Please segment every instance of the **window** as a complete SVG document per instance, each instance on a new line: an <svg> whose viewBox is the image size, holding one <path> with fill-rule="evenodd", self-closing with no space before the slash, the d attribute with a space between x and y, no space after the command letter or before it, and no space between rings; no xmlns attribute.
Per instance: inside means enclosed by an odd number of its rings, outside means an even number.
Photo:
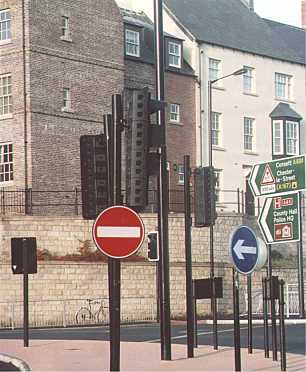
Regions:
<svg viewBox="0 0 306 372"><path fill-rule="evenodd" d="M179 123L180 121L180 106L179 104L175 104L171 103L170 106L170 121L174 123Z"/></svg>
<svg viewBox="0 0 306 372"><path fill-rule="evenodd" d="M275 94L276 98L289 100L292 98L291 83L292 78L291 76L279 73L275 73Z"/></svg>
<svg viewBox="0 0 306 372"><path fill-rule="evenodd" d="M131 29L126 29L125 33L126 41L125 39L126 54L132 56L139 57L140 55L140 35L138 31L130 30Z"/></svg>
<svg viewBox="0 0 306 372"><path fill-rule="evenodd" d="M244 150L250 151L254 151L254 127L254 119L245 117L244 120Z"/></svg>
<svg viewBox="0 0 306 372"><path fill-rule="evenodd" d="M70 89L68 88L64 88L63 91L63 111L69 111L71 108L71 98Z"/></svg>
<svg viewBox="0 0 306 372"><path fill-rule="evenodd" d="M62 30L61 38L65 40L69 40L70 38L70 26L69 17L65 16L62 16L62 23L61 32Z"/></svg>
<svg viewBox="0 0 306 372"><path fill-rule="evenodd" d="M11 75L0 75L0 117L6 116L11 114L12 112L12 92L11 79Z"/></svg>
<svg viewBox="0 0 306 372"><path fill-rule="evenodd" d="M218 79L218 78L220 75L220 64L221 62L222 61L210 58L209 59L209 79L210 81Z"/></svg>
<svg viewBox="0 0 306 372"><path fill-rule="evenodd" d="M184 165L178 165L178 183L180 184L184 184Z"/></svg>
<svg viewBox="0 0 306 372"><path fill-rule="evenodd" d="M0 181L1 183L6 182L13 181L13 146L10 142L5 144L0 144Z"/></svg>
<svg viewBox="0 0 306 372"><path fill-rule="evenodd" d="M287 155L299 155L299 133L298 122L286 121L286 151Z"/></svg>
<svg viewBox="0 0 306 372"><path fill-rule="evenodd" d="M215 178L216 182L215 185L215 189L216 203L220 202L221 200L221 175L222 171L220 170L215 169L214 174L215 172Z"/></svg>
<svg viewBox="0 0 306 372"><path fill-rule="evenodd" d="M283 122L281 121L273 121L273 154L277 155L279 154L283 154Z"/></svg>
<svg viewBox="0 0 306 372"><path fill-rule="evenodd" d="M178 43L173 42L169 41L168 45L169 57L169 66L179 68L181 67L181 45Z"/></svg>
<svg viewBox="0 0 306 372"><path fill-rule="evenodd" d="M246 93L254 93L255 91L255 73L254 68L248 67L249 66L244 66L244 69L246 69L246 73L243 76L243 91Z"/></svg>
<svg viewBox="0 0 306 372"><path fill-rule="evenodd" d="M2 42L9 41L11 38L11 16L9 8L4 10L0 10L0 43Z"/></svg>
<svg viewBox="0 0 306 372"><path fill-rule="evenodd" d="M220 138L220 119L221 115L220 113L212 112L212 134L211 132L212 140L212 145L219 146L220 146L221 143Z"/></svg>

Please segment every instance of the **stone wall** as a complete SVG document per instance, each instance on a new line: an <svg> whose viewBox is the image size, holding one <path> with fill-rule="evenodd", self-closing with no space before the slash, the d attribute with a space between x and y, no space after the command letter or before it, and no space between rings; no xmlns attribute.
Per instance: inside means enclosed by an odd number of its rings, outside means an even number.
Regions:
<svg viewBox="0 0 306 372"><path fill-rule="evenodd" d="M107 264L101 263L38 261L38 274L30 275L31 322L35 325L48 325L75 324L75 312L85 304L86 298L102 298L106 307L108 303L108 291ZM0 242L0 320L0 326L7 326L13 310L15 323L21 322L22 306L22 275L12 275L10 261L10 237L36 236L38 247L57 254L76 253L83 241L91 240L92 222L81 219L62 218L13 217L1 219L0 230L2 238ZM148 262L122 262L121 288L122 302L122 318L126 321L155 319L157 314L156 295L156 264ZM170 215L169 222L171 311L172 318L181 318L185 316L186 307L185 302L185 267L184 224L183 215ZM223 299L218 300L218 310L220 314L232 314L232 269L228 256L228 245L229 235L234 227L244 222L251 225L251 221L243 221L242 215L220 215L214 228L215 238L214 242L215 252L215 275L223 277ZM198 229L192 228L193 279L209 277L209 232L207 228ZM297 284L297 269L275 269L274 274L285 280L286 284ZM265 271L253 274L254 307L258 306L261 290L261 279ZM241 314L246 312L246 278L240 275ZM146 231L155 230L157 223L155 214L142 214ZM210 300L202 300L197 303L200 316L207 316L210 311ZM141 256L146 254L146 241L140 251ZM108 321L107 308L104 321Z"/></svg>
<svg viewBox="0 0 306 372"><path fill-rule="evenodd" d="M39 262L37 274L29 276L29 296L31 325L50 325L75 324L75 314L80 307L86 305L86 298L102 298L104 307L108 307L108 292L107 263L45 263ZM122 321L153 320L157 318L156 291L156 268L154 263L122 263L121 278ZM0 274L1 281L0 292L0 326L10 326L12 315L12 305L15 304L13 313L15 326L21 325L22 313L22 275L13 275L9 264L2 264ZM186 313L185 280L185 265L181 263L172 263L170 271L171 318L184 318ZM218 313L223 316L232 314L232 268L228 265L219 265L216 269L216 275L223 276L223 298L218 300ZM261 279L264 272L260 272L253 275L253 291L254 303L253 308L255 312L258 305L258 296L261 292ZM283 269L279 271L275 270L274 274L285 280L286 283L293 284L297 282L297 272L289 269ZM246 277L240 276L240 308L241 314L245 314L247 310L246 303ZM209 266L205 264L193 264L193 278L203 278L209 276ZM210 300L197 300L197 309L199 316L210 316ZM104 321L108 323L108 309L105 309Z"/></svg>

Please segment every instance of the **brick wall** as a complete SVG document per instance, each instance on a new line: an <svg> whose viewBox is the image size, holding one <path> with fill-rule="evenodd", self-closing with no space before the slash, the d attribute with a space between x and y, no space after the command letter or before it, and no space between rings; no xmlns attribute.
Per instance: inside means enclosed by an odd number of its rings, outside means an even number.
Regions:
<svg viewBox="0 0 306 372"><path fill-rule="evenodd" d="M35 6L31 7L31 46L32 50L31 59L31 85L36 89L31 89L32 131L33 190L72 190L75 186L80 187L80 173L79 140L81 135L102 133L102 115L111 112L111 95L123 92L123 26L122 19L117 6L113 0L102 1L92 0L85 3L81 1L51 1L44 0L39 2L39 7ZM71 32L71 42L61 39L61 16L69 17ZM69 88L71 93L71 110L67 112L62 112L63 100L63 88Z"/></svg>
<svg viewBox="0 0 306 372"><path fill-rule="evenodd" d="M301 7L302 23L302 27L305 28L306 28L306 2L305 0L301 0Z"/></svg>

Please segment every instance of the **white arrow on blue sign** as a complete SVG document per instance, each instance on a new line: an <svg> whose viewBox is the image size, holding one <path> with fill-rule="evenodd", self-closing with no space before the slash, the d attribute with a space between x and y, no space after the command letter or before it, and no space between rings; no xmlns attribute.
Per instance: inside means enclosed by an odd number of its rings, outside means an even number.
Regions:
<svg viewBox="0 0 306 372"><path fill-rule="evenodd" d="M266 246L261 239L256 237L255 233L248 226L240 225L232 232L229 243L229 253L233 263L237 271L241 273L246 275L250 274L254 271L262 268L266 262L267 256L267 250Z"/></svg>

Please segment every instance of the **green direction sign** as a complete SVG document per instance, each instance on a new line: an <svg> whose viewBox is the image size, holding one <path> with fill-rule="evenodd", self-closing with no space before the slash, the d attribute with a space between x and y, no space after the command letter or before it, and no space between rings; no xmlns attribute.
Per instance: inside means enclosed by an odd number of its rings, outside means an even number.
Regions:
<svg viewBox="0 0 306 372"><path fill-rule="evenodd" d="M249 182L251 188L254 196L259 196L273 194L279 194L304 190L306 186L305 183L305 155L304 155L281 159L259 164L253 166Z"/></svg>
<svg viewBox="0 0 306 372"><path fill-rule="evenodd" d="M300 206L299 193L290 193L266 198L266 199L258 221L260 228L267 244L271 244L300 241Z"/></svg>

